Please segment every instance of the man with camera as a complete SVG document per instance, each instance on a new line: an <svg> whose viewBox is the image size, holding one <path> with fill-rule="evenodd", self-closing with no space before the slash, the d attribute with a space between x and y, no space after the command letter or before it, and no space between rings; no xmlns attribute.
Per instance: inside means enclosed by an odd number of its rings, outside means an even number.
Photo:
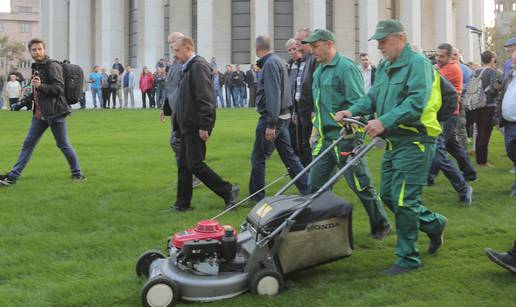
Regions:
<svg viewBox="0 0 516 307"><path fill-rule="evenodd" d="M66 116L70 114L70 108L64 96L64 90L65 88L62 68L60 64L52 60L46 55L45 44L43 40L35 38L28 42L28 48L33 59L31 83L33 89L32 94L25 99L25 103L34 103L33 116L31 126L26 137L17 161L10 172L4 175L0 175L0 186L7 186L15 184L31 157L33 151L46 129L50 127L57 145L61 150L69 163L73 180L84 181L86 178L82 172L75 152L68 140L66 124Z"/></svg>

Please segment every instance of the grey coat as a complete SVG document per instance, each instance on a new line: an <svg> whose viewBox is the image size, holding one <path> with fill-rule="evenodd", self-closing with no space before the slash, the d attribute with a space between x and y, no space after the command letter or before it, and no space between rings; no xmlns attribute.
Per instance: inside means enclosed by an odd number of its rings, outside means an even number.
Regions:
<svg viewBox="0 0 516 307"><path fill-rule="evenodd" d="M273 53L271 53L266 55L257 61L257 66L261 68L262 72L261 76L258 80L257 85L256 104L258 113L267 116L267 128L275 129L278 118L281 115L289 113L293 104L292 100L292 96L287 67L279 56Z"/></svg>

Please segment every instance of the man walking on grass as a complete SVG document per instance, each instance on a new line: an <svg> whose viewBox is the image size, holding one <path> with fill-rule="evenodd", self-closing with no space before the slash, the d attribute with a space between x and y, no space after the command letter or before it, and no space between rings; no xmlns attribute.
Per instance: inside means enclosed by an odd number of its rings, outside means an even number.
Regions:
<svg viewBox="0 0 516 307"><path fill-rule="evenodd" d="M75 152L68 140L66 121L66 116L70 114L71 110L64 96L64 82L62 68L60 64L52 60L47 56L44 41L35 37L28 44L28 48L33 59L31 84L32 86L32 93L26 101L32 101L34 105L32 122L17 161L11 171L4 175L0 175L0 186L8 186L16 183L22 172L30 160L33 151L46 129L50 127L57 145L61 150L65 156L69 164L71 171L71 179L83 182L86 178L82 172Z"/></svg>

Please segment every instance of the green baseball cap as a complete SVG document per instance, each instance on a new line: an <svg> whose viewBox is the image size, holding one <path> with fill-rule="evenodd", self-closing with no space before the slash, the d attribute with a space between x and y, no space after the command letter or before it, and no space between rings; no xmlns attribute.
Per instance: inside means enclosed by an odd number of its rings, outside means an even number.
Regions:
<svg viewBox="0 0 516 307"><path fill-rule="evenodd" d="M398 20L392 19L386 19L388 20L383 20L378 22L375 33L370 39L369 37L369 41L374 40L379 40L383 39L392 33L403 32L405 31L405 28L402 22Z"/></svg>
<svg viewBox="0 0 516 307"><path fill-rule="evenodd" d="M304 40L302 42L303 44L312 43L318 41L331 41L336 42L336 38L334 34L330 31L325 29L316 29Z"/></svg>

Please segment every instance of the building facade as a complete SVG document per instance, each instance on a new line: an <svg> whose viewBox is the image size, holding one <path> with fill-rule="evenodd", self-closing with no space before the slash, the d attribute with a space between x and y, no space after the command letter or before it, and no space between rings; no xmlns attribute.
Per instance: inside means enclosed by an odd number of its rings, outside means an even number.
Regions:
<svg viewBox="0 0 516 307"><path fill-rule="evenodd" d="M440 43L449 42L461 49L465 60L479 62L478 45L477 39L466 30L466 24L482 29L484 24L483 0L41 0L41 29L43 37L48 43L49 54L56 59L68 59L89 69L94 65L111 66L114 58L120 58L121 62L139 68L146 66L153 68L158 59L170 57L166 39L169 32L178 31L193 37L199 53L209 60L214 56L219 67L229 63L249 64L255 62L254 39L257 35L267 34L273 37L275 50L285 55L285 42L299 28L327 28L333 31L337 38L337 48L346 56L355 60L360 52L367 52L376 63L379 57L375 43L367 40L373 33L378 20L389 18L401 19L405 23L410 41L426 50L434 50Z"/></svg>
<svg viewBox="0 0 516 307"><path fill-rule="evenodd" d="M7 36L12 41L21 42L25 47L32 38L40 36L39 21L39 14L40 0L11 0L11 13L0 13L0 36ZM16 63L7 63L7 60L0 58L0 70L3 71L9 70L9 65L18 67L25 76L30 75L30 71L31 59L30 54L27 49L24 54L24 59Z"/></svg>
<svg viewBox="0 0 516 307"><path fill-rule="evenodd" d="M495 9L495 14L496 18L495 23L496 27L501 30L502 34L511 34L513 19L516 18L516 0L496 0Z"/></svg>

